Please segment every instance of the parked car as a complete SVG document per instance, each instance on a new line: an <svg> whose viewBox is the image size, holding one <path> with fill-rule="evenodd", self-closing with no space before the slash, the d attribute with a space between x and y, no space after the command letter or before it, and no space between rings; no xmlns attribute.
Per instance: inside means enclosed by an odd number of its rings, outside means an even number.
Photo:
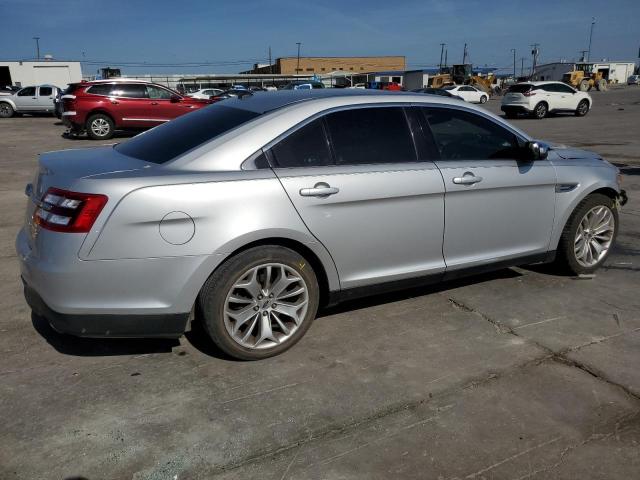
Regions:
<svg viewBox="0 0 640 480"><path fill-rule="evenodd" d="M234 88L232 89L226 90L218 94L211 97L211 101L215 103L229 98L235 98L242 97L248 95L253 95L253 91L244 88L238 89Z"/></svg>
<svg viewBox="0 0 640 480"><path fill-rule="evenodd" d="M62 97L63 103L62 121L76 133L86 132L91 139L103 140L111 138L117 130L150 128L213 103L209 100L191 98L180 94L163 86L148 82L125 79L111 79L71 84Z"/></svg>
<svg viewBox="0 0 640 480"><path fill-rule="evenodd" d="M208 99L212 96L217 95L223 92L223 90L222 89L212 88L209 88L205 89L201 89L191 93L187 94L188 97L195 98L204 99Z"/></svg>
<svg viewBox="0 0 640 480"><path fill-rule="evenodd" d="M442 96L464 101L464 99L458 95L451 93L451 91L440 88L425 87L421 88L410 90L415 93L419 93Z"/></svg>
<svg viewBox="0 0 640 480"><path fill-rule="evenodd" d="M285 85L282 89L285 90L296 90L300 89L304 90L319 89L324 89L325 87L323 83L318 81L306 80L302 80L298 81L293 81Z"/></svg>
<svg viewBox="0 0 640 480"><path fill-rule="evenodd" d="M501 109L508 118L514 118L521 113L526 114L538 119L542 119L552 112L570 112L578 116L583 116L587 114L593 105L592 97L586 92L579 91L562 82L551 81L520 83L509 87L502 100Z"/></svg>
<svg viewBox="0 0 640 480"><path fill-rule="evenodd" d="M626 199L618 180L619 170L596 154L571 148L549 147L483 109L440 96L341 89L309 92L294 91L249 95L209 106L114 146L43 153L34 183L25 189L29 198L25 223L16 240L26 298L33 311L47 319L58 332L90 337L180 336L194 319L202 322L211 339L227 354L242 359L258 359L279 354L297 342L309 328L319 306L411 285L420 285L510 266L552 261L575 274L592 273L605 263L618 232L618 208Z"/></svg>
<svg viewBox="0 0 640 480"><path fill-rule="evenodd" d="M0 117L5 118L11 117L16 113L54 113L54 99L60 90L58 87L51 85L42 85L38 86L28 86L20 89L12 95L0 96Z"/></svg>
<svg viewBox="0 0 640 480"><path fill-rule="evenodd" d="M640 85L640 75L632 75L628 78L627 83L629 85Z"/></svg>
<svg viewBox="0 0 640 480"><path fill-rule="evenodd" d="M460 97L467 102L474 103L479 103L483 104L487 102L490 96L485 92L474 87L470 85L453 85L444 87L443 89L451 93Z"/></svg>

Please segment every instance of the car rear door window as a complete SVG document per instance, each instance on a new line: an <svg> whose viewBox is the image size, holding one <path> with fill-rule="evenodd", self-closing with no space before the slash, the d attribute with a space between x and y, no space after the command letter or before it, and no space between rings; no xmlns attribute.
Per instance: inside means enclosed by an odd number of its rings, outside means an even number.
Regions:
<svg viewBox="0 0 640 480"><path fill-rule="evenodd" d="M151 85L146 86L148 98L153 99L171 99L172 93L165 89Z"/></svg>
<svg viewBox="0 0 640 480"><path fill-rule="evenodd" d="M321 119L317 119L302 127L293 132L274 146L271 150L276 166L285 168L290 167L311 167L324 166L332 164L331 156Z"/></svg>
<svg viewBox="0 0 640 480"><path fill-rule="evenodd" d="M404 112L401 107L366 107L346 110L330 113L325 118L337 165L350 165L417 162L415 150Z"/></svg>
<svg viewBox="0 0 640 480"><path fill-rule="evenodd" d="M115 149L122 154L150 162L160 164L166 163L230 130L259 116L260 114L252 111L220 105L213 105L195 111L152 129L127 141L116 146Z"/></svg>
<svg viewBox="0 0 640 480"><path fill-rule="evenodd" d="M519 151L517 137L512 132L477 114L449 108L421 108L431 129L442 160L479 160L502 159L518 159Z"/></svg>
<svg viewBox="0 0 640 480"><path fill-rule="evenodd" d="M52 95L53 91L52 87L40 87L39 90L39 96L47 96L47 97Z"/></svg>
<svg viewBox="0 0 640 480"><path fill-rule="evenodd" d="M117 84L119 85L114 85L111 92L111 96L121 97L126 98L149 98L147 92L146 85L142 84Z"/></svg>
<svg viewBox="0 0 640 480"><path fill-rule="evenodd" d="M88 88L86 92L92 94L97 95L110 96L113 85L109 84L97 84L99 85L94 85Z"/></svg>

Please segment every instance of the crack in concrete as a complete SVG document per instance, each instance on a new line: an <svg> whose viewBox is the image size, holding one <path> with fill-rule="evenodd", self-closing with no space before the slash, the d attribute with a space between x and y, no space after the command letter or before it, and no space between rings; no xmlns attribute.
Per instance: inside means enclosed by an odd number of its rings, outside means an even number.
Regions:
<svg viewBox="0 0 640 480"><path fill-rule="evenodd" d="M614 436L618 437L622 433L633 428L633 425L629 425L620 429L620 424L624 422L628 422L633 420L639 416L640 412L636 412L632 414L624 416L617 420L612 431L607 433L599 434L592 434L587 438L581 442L567 445L560 453L558 461L551 465L537 469L513 480L525 480L542 473L546 474L560 467L569 453L583 446L595 441L605 440Z"/></svg>
<svg viewBox="0 0 640 480"><path fill-rule="evenodd" d="M532 340L520 335L512 328L505 325L459 300L449 298L450 303L456 308L476 315L492 324L496 329L500 333L513 335L540 348L549 354L543 359L550 358L554 361L572 367L577 368L602 381L622 390L625 394L640 402L640 396L635 393L625 386L616 382L609 378L602 372L579 361L571 359L566 356L569 353L575 352L585 347L601 343L607 340L624 334L628 334L640 331L640 327L630 330L625 331L574 347L572 347L556 352L550 348L536 341Z"/></svg>
<svg viewBox="0 0 640 480"><path fill-rule="evenodd" d="M445 391L437 398L445 397L455 392L477 387L497 380L533 365L538 365L548 360L579 369L601 381L616 387L635 400L640 401L640 397L621 385L607 378L601 373L588 366L564 356L565 354L593 344L599 343L613 337L608 337L576 347L557 352L535 341L519 335L512 328L469 306L463 302L449 297L449 301L454 308L465 312L472 313L491 324L498 333L512 335L537 347L545 353L541 356L515 365L503 371L493 372L471 381L461 387ZM213 468L210 475L215 475L230 471L269 458L274 458L297 449L296 457L302 447L311 442L340 437L363 426L370 425L377 421L404 411L414 411L424 404L429 402L436 398L429 396L429 398L421 398L413 401L390 405L372 414L353 421L338 425L330 425L315 432L311 432L308 436L278 448L266 448L244 458ZM402 430L434 420L434 415L415 423L401 428ZM325 464L345 455L341 454L334 458L325 459L319 464ZM296 458L289 464L283 475L287 476ZM533 448L557 441L558 437ZM438 407L437 413L448 408ZM363 446L358 446L353 451L359 450ZM626 331L613 336L619 336ZM514 458L520 455L516 454ZM508 460L499 463L504 463Z"/></svg>

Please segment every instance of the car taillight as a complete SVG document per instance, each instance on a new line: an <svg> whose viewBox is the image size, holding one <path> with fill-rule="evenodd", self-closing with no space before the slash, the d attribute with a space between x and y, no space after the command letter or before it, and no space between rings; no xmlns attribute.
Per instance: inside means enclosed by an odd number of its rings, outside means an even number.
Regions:
<svg viewBox="0 0 640 480"><path fill-rule="evenodd" d="M522 94L526 97L528 97L536 95L536 92L532 90L525 92Z"/></svg>
<svg viewBox="0 0 640 480"><path fill-rule="evenodd" d="M99 194L92 194L73 192L50 187L43 196L32 217L35 223L46 229L59 232L85 233L89 232L95 221L108 200L107 196Z"/></svg>

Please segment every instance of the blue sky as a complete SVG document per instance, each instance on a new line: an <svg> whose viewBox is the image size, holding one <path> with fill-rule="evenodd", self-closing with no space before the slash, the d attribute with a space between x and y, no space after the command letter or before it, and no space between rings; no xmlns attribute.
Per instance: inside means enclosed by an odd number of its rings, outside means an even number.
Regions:
<svg viewBox="0 0 640 480"><path fill-rule="evenodd" d="M173 65L158 67L123 67L125 73L202 73L231 73L249 68L253 62L266 62L268 45L272 47L273 57L296 55L296 42L302 42L302 55L318 56L383 55L406 55L409 68L439 63L441 41L448 45L449 62L461 62L464 42L469 44L470 59L474 64L507 67L512 65L512 48L517 49L517 58L526 57L525 65L530 62L530 43L540 43L541 62L577 58L580 50L587 49L591 16L597 16L591 59L637 60L640 43L640 0L582 1L545 0L467 1L424 0L420 1L333 1L311 0L242 1L84 0L0 0L0 18L4 20L0 35L0 60L35 58L34 36L40 36L41 55L50 53L59 59L85 59L115 66L120 63L174 64L206 62L216 64L202 67ZM99 66L86 64L84 73L92 73Z"/></svg>

